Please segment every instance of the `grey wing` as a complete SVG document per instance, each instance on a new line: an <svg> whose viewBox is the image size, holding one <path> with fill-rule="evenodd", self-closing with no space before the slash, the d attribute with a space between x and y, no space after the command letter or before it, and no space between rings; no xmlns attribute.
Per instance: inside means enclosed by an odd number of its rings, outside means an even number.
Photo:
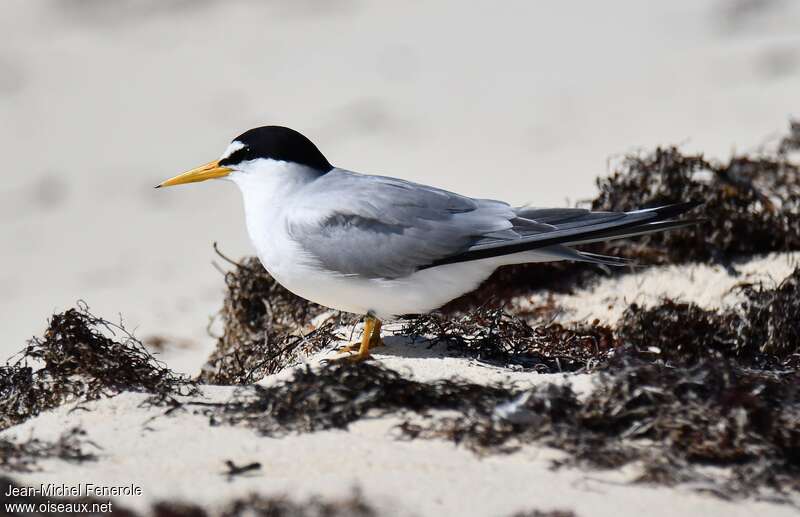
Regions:
<svg viewBox="0 0 800 517"><path fill-rule="evenodd" d="M621 266L625 260L577 251L567 247L577 244L622 238L697 224L699 220L678 220L674 218L699 204L690 202L628 212L596 212L574 208L541 209L524 207L514 208L500 201L475 199L427 186L391 178L363 175L335 169L303 188L287 222L288 232L314 262L329 271L372 278L399 278L424 268L536 250L556 260L567 259Z"/></svg>
<svg viewBox="0 0 800 517"><path fill-rule="evenodd" d="M287 231L313 261L329 271L371 278L399 278L446 258L463 253L483 238L496 239L511 238L516 235L511 222L516 216L513 208L504 202L475 199L431 187L392 178L362 175L335 169L307 186L300 192L287 220Z"/></svg>

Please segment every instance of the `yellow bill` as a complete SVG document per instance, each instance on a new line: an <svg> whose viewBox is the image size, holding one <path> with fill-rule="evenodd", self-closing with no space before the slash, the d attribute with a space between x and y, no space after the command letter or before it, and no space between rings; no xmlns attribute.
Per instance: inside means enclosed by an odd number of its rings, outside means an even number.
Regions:
<svg viewBox="0 0 800 517"><path fill-rule="evenodd" d="M183 184L197 182L201 182L207 180L226 176L230 173L232 169L219 165L218 161L213 161L191 170L166 180L154 188L166 187Z"/></svg>

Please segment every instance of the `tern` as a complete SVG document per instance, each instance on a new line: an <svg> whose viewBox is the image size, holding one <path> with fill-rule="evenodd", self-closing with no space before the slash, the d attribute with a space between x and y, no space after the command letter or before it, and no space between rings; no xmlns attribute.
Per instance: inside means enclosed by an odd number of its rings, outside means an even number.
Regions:
<svg viewBox="0 0 800 517"><path fill-rule="evenodd" d="M406 315L427 313L476 288L500 266L516 264L568 260L616 266L628 264L625 259L579 251L571 246L627 237L683 227L698 221L675 219L700 203L688 202L626 212L599 212L578 208L552 208L514 207L503 201L473 198L438 188L395 178L357 173L333 166L310 140L297 131L282 126L265 126L247 130L229 144L219 159L162 182L157 188L215 179L233 181L242 193L248 235L263 266L280 284L300 297L333 309L364 315L364 329L361 341L344 348L350 361L368 359L370 348L381 344L381 321Z"/></svg>

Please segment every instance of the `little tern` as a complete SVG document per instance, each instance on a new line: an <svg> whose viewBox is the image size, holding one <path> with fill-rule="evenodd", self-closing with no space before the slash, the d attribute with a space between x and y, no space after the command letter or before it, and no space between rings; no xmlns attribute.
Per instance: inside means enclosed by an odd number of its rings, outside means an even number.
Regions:
<svg viewBox="0 0 800 517"><path fill-rule="evenodd" d="M362 340L344 349L357 353L346 357L354 362L368 358L370 348L381 344L381 321L403 315L428 313L477 287L501 265L568 260L616 266L627 264L625 259L579 251L571 246L632 236L687 226L698 221L675 219L699 203L689 202L625 212L595 212L579 208L548 208L514 207L502 201L479 199L400 179L356 173L333 166L308 138L287 127L265 126L249 130L232 140L219 159L162 182L156 188L215 179L231 180L242 192L248 235L264 268L283 286L297 295L327 307L366 316Z"/></svg>

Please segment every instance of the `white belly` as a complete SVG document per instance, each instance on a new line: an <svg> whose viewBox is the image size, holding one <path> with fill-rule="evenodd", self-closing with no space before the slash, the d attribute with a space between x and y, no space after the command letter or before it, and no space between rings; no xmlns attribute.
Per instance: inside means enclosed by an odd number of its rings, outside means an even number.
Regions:
<svg viewBox="0 0 800 517"><path fill-rule="evenodd" d="M373 313L382 319L411 314L424 314L436 309L458 297L474 290L501 265L552 260L550 256L538 256L534 253L528 252L476 261L452 264L421 270L407 277L395 279L366 278L339 274L314 268L294 242L283 241L276 245L260 248L259 257L266 270L283 286L295 294L318 304L334 309L359 314Z"/></svg>
<svg viewBox="0 0 800 517"><path fill-rule="evenodd" d="M422 270L402 279L372 279L332 274L296 264L288 269L277 267L261 259L265 267L279 283L295 294L311 301L330 308L360 314L373 313L380 318L389 319L395 316L427 313L476 288L494 271L497 265L489 263L463 263Z"/></svg>

